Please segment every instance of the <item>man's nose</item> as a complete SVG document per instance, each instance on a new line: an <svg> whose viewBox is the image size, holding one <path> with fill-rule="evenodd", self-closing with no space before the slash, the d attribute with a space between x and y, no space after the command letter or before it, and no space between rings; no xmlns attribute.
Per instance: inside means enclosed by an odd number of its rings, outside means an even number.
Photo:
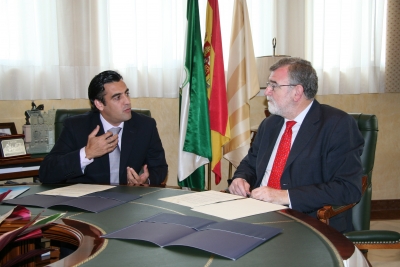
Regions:
<svg viewBox="0 0 400 267"><path fill-rule="evenodd" d="M265 96L269 96L272 95L273 90L271 89L273 88L268 87L266 89L265 87L264 94Z"/></svg>
<svg viewBox="0 0 400 267"><path fill-rule="evenodd" d="M130 99L129 95L124 94L123 97L124 103L127 104L125 103L130 103Z"/></svg>

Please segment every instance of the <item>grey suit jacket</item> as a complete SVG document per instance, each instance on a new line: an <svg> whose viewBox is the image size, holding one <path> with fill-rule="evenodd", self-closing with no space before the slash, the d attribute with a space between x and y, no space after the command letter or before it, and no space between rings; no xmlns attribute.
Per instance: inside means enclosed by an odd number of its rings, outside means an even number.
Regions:
<svg viewBox="0 0 400 267"><path fill-rule="evenodd" d="M281 178L281 189L288 189L292 208L315 217L318 209L325 205L344 205L357 202L361 199L361 178L363 173L360 156L363 150L364 140L353 118L345 112L327 105L321 105L315 99L303 122L293 144ZM273 115L264 120L259 127L256 137L246 157L242 161L235 172L233 179L240 177L248 181L252 188L259 187L262 180L273 149L284 121L284 117ZM351 211L333 217L330 221L330 225L342 232L352 230Z"/></svg>
<svg viewBox="0 0 400 267"><path fill-rule="evenodd" d="M84 174L81 170L79 152L82 147L86 146L89 134L94 130L97 125L101 125L97 136L104 134L104 130L100 118L100 113L96 112L89 112L85 114L72 117L65 120L63 129L58 140L51 151L45 158L40 167L39 174L39 178L42 183L85 183L110 184L110 177L109 156L108 153L96 159L84 169ZM138 174L144 164L148 164L150 183L153 185L158 185L163 182L167 174L168 168L165 158L165 153L156 127L156 123L154 119L138 113L132 112L132 118L124 123L121 144L120 167L120 184L127 184L127 166L132 167Z"/></svg>

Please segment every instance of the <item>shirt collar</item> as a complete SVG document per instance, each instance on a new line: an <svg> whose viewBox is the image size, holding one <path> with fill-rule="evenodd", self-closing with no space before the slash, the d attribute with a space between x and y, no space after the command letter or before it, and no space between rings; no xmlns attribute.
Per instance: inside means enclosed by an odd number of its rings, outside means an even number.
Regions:
<svg viewBox="0 0 400 267"><path fill-rule="evenodd" d="M124 122L121 122L120 125L116 126L111 125L107 120L106 122L106 120L100 113L100 119L102 123L104 130L104 132L106 132L110 129L114 127L120 127L122 131L124 124Z"/></svg>
<svg viewBox="0 0 400 267"><path fill-rule="evenodd" d="M301 125L304 119L311 107L314 101L314 99L298 116L293 120L296 121L296 126ZM285 123L290 120L285 118Z"/></svg>

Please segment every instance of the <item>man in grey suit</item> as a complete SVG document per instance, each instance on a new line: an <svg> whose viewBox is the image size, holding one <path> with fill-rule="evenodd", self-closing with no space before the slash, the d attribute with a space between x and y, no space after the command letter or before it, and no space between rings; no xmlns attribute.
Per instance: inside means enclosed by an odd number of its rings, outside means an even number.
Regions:
<svg viewBox="0 0 400 267"><path fill-rule="evenodd" d="M315 71L310 62L299 58L283 58L270 68L271 74L265 92L268 103L268 109L272 115L264 120L259 127L256 137L246 157L242 160L233 177L228 190L233 194L251 197L260 200L289 206L293 209L316 217L316 211L325 205L344 205L357 202L361 199L362 169L360 156L363 150L364 140L353 118L345 112L327 105L323 105L314 99L318 88L318 79ZM278 149L288 121L293 123L291 136L287 142L290 149L288 156L281 165L281 173L276 178L275 159L281 158ZM344 232L352 230L352 217L350 210L330 219L330 225L339 231ZM278 179L276 188L271 185L275 179Z"/></svg>
<svg viewBox="0 0 400 267"><path fill-rule="evenodd" d="M168 168L165 158L165 153L153 118L131 111L129 91L121 75L113 71L104 71L93 78L88 89L88 94L92 110L86 114L74 116L65 120L63 129L54 147L41 164L39 172L39 178L42 183L91 183L100 184L159 185L165 180ZM110 175L113 171L110 165L110 154L117 149L120 154L115 177L113 181ZM109 130L115 127L119 127L119 134L114 134Z"/></svg>

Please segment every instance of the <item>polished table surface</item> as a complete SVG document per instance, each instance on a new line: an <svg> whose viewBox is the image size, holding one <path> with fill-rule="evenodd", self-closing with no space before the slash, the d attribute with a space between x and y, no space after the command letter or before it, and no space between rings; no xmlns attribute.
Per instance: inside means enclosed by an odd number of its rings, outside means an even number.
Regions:
<svg viewBox="0 0 400 267"><path fill-rule="evenodd" d="M177 247L161 248L149 242L130 240L107 239L103 248L91 258L84 262L81 266L218 266L328 266L343 266L343 262L354 253L354 246L338 232L314 219L291 210L282 211L266 213L238 219L239 221L275 227L283 229L282 233L264 243L237 260L233 261L201 250L185 247ZM44 211L43 216L67 211L66 218L85 222L98 228L105 233L109 233L127 226L161 212L201 217L217 221L223 221L224 219L196 212L187 207L159 200L161 198L191 193L185 190L150 187L135 187L119 186L110 190L118 192L141 195L141 198L99 213L92 213L64 206L55 207ZM28 195L53 188L56 186L44 185L31 185L30 189L22 195ZM0 214L3 214L11 209L11 205L0 205ZM44 208L27 207L34 215L40 213Z"/></svg>

